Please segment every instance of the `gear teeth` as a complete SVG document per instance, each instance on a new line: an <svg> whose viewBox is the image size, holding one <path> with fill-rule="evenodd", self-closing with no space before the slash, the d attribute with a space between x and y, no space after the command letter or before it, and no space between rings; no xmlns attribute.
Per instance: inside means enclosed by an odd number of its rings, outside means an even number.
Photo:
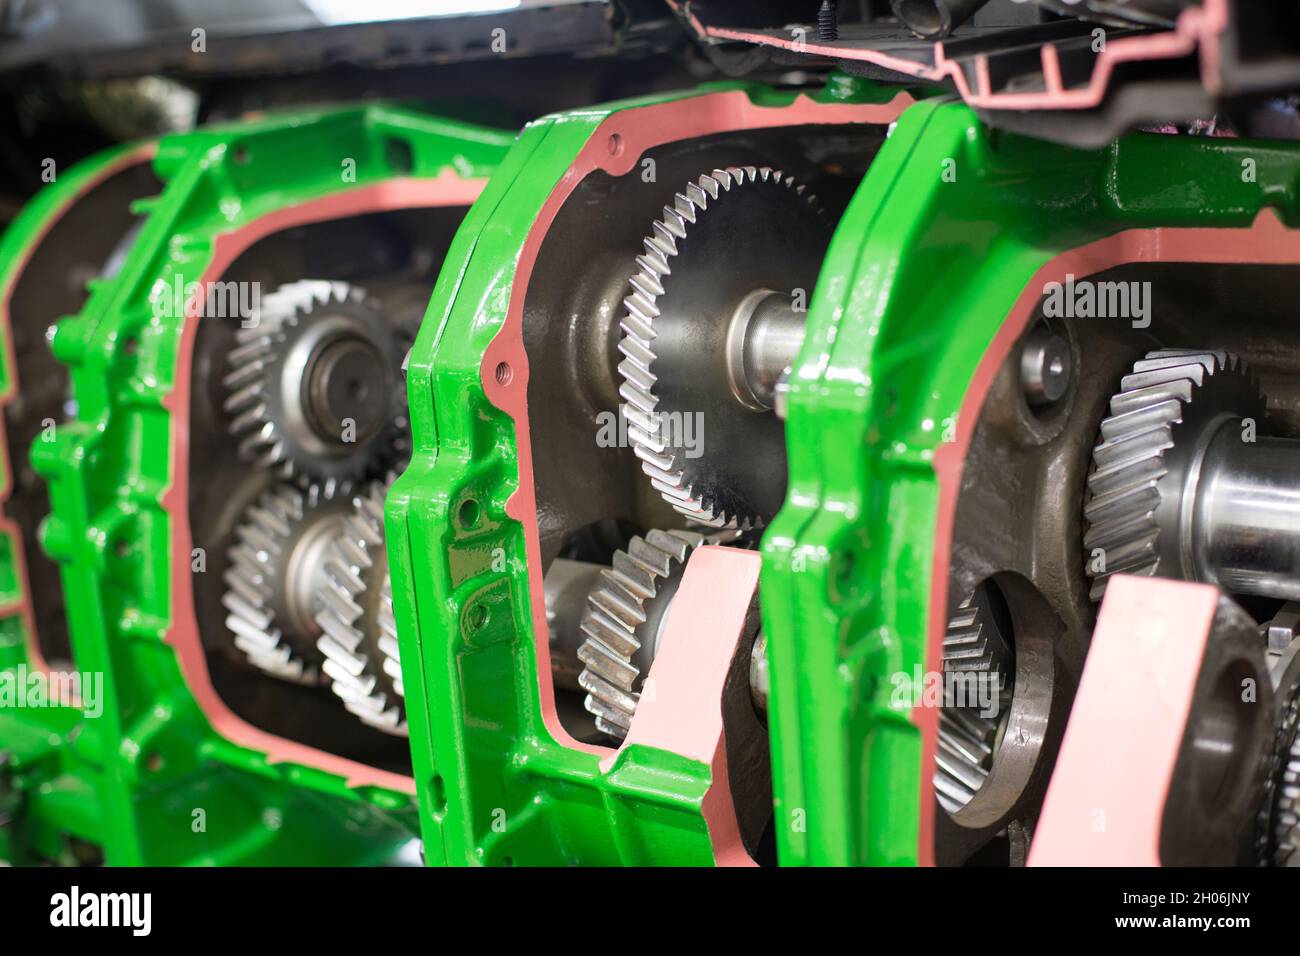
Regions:
<svg viewBox="0 0 1300 956"><path fill-rule="evenodd" d="M1255 841L1258 862L1262 865L1300 868L1300 683L1290 674L1300 642L1300 635L1293 620L1285 622L1292 635L1284 648L1272 648L1273 636L1269 635L1271 677L1280 704L1275 729L1275 737L1265 772L1265 789L1261 802ZM1270 622L1260 629L1265 635L1272 629ZM1296 605L1288 604L1279 613L1285 613Z"/></svg>
<svg viewBox="0 0 1300 956"><path fill-rule="evenodd" d="M1083 537L1086 567L1093 580L1089 594L1094 601L1101 601L1109 578L1117 573L1151 577L1160 571L1161 551L1157 510L1161 502L1160 482L1169 472L1168 457L1175 447L1175 434L1199 394L1217 376L1238 376L1254 388L1245 361L1228 352L1184 349L1161 349L1146 354L1121 381L1120 391L1111 399L1109 416L1101 422L1099 440L1093 451L1093 468L1088 478L1084 513L1086 530ZM1105 569L1095 573L1091 555L1099 551L1104 555Z"/></svg>
<svg viewBox="0 0 1300 956"><path fill-rule="evenodd" d="M1300 734L1297 734L1285 759L1278 784L1273 821L1275 843L1273 861L1274 865L1288 867L1300 867Z"/></svg>
<svg viewBox="0 0 1300 956"><path fill-rule="evenodd" d="M974 707L957 707L955 701L946 701L940 712L934 784L937 799L948 813L956 813L974 798L991 771L1001 716L1010 702L1011 691L1009 679L989 631L996 627L987 610L972 591L962 602L950 618L943 640L942 659L943 673L997 673L999 678L999 706L997 715L989 717Z"/></svg>
<svg viewBox="0 0 1300 956"><path fill-rule="evenodd" d="M577 653L584 666L577 682L587 693L585 708L594 715L599 730L620 740L626 736L640 696L638 687L643 676L637 657L645 644L656 636L648 628L658 619L656 603L665 592L665 585L682 574L689 554L706 539L695 532L652 530L644 537L633 537L625 550L616 552L610 568L601 571L599 583L588 597L588 608L581 624L584 640Z"/></svg>
<svg viewBox="0 0 1300 956"><path fill-rule="evenodd" d="M379 647L383 655L382 669L388 676L397 695L404 699L404 688L400 660L400 651L397 634L391 578L390 574L385 574L382 582L379 608L377 616L380 632Z"/></svg>
<svg viewBox="0 0 1300 956"><path fill-rule="evenodd" d="M322 631L317 645L325 660L322 668L347 710L368 725L397 736L407 736L399 653L391 587L384 548L383 509L388 490L395 476L390 475L386 481L372 483L367 492L354 498L354 509L332 546L332 555L326 566L326 587L317 621ZM372 601L369 592L371 587L380 589Z"/></svg>
<svg viewBox="0 0 1300 956"><path fill-rule="evenodd" d="M760 522L759 514L727 513L706 490L687 480L685 463L663 446L655 423L657 378L651 369L656 358L654 321L660 315L656 302L664 293L664 279L671 274L671 262L679 254L678 245L710 203L737 186L759 182L783 184L804 196L804 187L771 167L746 166L712 170L675 195L673 205L664 207L662 218L652 223L651 234L643 239L644 254L636 258L637 271L630 280L632 292L624 299L625 315L620 325L624 334L618 347L624 358L617 367L622 381L619 391L630 440L645 472L665 500L689 521L708 528L748 530ZM817 207L810 195L806 201Z"/></svg>
<svg viewBox="0 0 1300 956"><path fill-rule="evenodd" d="M312 485L304 489L289 485L279 485L266 493L246 511L244 521L234 532L234 542L228 553L229 565L222 578L227 588L221 600L227 612L226 625L234 637L234 645L244 653L251 664L271 676L295 683L313 685L319 682L319 670L294 652L276 620L272 606L288 554L288 546L296 530L316 508L334 499L337 488Z"/></svg>
<svg viewBox="0 0 1300 956"><path fill-rule="evenodd" d="M298 478L306 473L314 480L338 482L339 477L314 473L326 469L312 468L310 457L285 430L277 410L279 383L277 376L284 355L296 330L322 306L346 303L357 305L369 302L363 291L346 283L326 280L302 280L281 286L261 298L254 325L236 331L236 344L227 355L228 370L222 381L228 393L222 407L229 419L228 431L236 440L240 457L281 478ZM397 432L388 440L381 440L376 447L398 446L405 422L398 415L389 430ZM365 469L358 466L344 480Z"/></svg>
<svg viewBox="0 0 1300 956"><path fill-rule="evenodd" d="M262 299L255 324L237 332L237 344L229 353L230 370L222 381L230 392L223 407L231 419L229 430L238 439L241 456L264 468L273 469L283 477L291 477L295 468L286 454L278 425L269 417L268 390L274 386L267 373L273 367L276 347L284 341L287 332L298 324L300 314L309 313L315 305L330 301L337 291L347 294L347 285L316 280L305 280L281 286Z"/></svg>

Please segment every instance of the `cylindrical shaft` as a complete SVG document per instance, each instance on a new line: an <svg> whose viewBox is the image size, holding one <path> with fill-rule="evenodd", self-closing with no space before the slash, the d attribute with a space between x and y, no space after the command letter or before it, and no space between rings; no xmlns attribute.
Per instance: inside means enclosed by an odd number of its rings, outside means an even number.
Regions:
<svg viewBox="0 0 1300 956"><path fill-rule="evenodd" d="M795 311L791 295L769 290L757 290L745 298L732 317L727 339L727 368L732 392L741 403L756 410L765 411L774 408L776 385L782 374L796 359L806 334L806 312Z"/></svg>
<svg viewBox="0 0 1300 956"><path fill-rule="evenodd" d="M988 0L891 0L891 6L896 16L910 29L919 36L929 39L941 39L946 37L988 2Z"/></svg>
<svg viewBox="0 0 1300 956"><path fill-rule="evenodd" d="M1300 441L1265 437L1245 441L1240 421L1223 426L1207 448L1196 486L1196 499L1191 541L1194 557L1202 576L1212 579L1229 592L1293 600L1300 599Z"/></svg>

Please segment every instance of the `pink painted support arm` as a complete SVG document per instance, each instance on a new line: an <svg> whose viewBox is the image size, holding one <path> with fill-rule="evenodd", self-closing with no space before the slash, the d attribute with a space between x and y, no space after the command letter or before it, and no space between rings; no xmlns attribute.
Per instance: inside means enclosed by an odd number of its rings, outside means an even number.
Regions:
<svg viewBox="0 0 1300 956"><path fill-rule="evenodd" d="M1212 586L1145 577L1117 576L1109 584L1070 719L1029 856L1030 866L1159 866L1162 822L1205 651L1213 626L1220 592Z"/></svg>
<svg viewBox="0 0 1300 956"><path fill-rule="evenodd" d="M692 554L670 611L642 696L624 745L642 744L667 750L711 765L712 781L702 807L717 865L755 866L744 847L729 783L723 716L723 693L735 656L746 633L757 590L761 558L755 551L703 546ZM601 762L602 769L608 771L614 760L613 754Z"/></svg>

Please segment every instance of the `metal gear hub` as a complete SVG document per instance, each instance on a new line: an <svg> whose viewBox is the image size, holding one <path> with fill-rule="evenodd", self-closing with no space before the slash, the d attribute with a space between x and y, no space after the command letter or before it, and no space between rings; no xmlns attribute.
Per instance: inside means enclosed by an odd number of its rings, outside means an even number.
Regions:
<svg viewBox="0 0 1300 956"><path fill-rule="evenodd" d="M344 480L362 477L380 456L389 454L404 429L404 398L397 374L402 358L399 342L375 303L360 289L341 282L304 280L283 285L263 298L253 326L239 331L223 383L229 392L224 406L243 457L284 477L303 475L312 480Z"/></svg>
<svg viewBox="0 0 1300 956"><path fill-rule="evenodd" d="M317 650L315 615L324 583L326 557L348 513L346 490L330 485L312 485L304 489L283 482L266 493L246 511L228 553L229 565L223 578L227 588L221 600L228 613L226 623L238 647L254 667L276 678L311 686L319 682L321 658Z"/></svg>

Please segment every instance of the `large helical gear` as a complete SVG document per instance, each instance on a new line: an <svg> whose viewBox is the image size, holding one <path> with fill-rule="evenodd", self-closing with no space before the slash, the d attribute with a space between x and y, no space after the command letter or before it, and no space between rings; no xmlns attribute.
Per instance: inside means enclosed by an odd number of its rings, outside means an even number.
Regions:
<svg viewBox="0 0 1300 956"><path fill-rule="evenodd" d="M236 645L260 671L291 682L312 685L319 683L321 660L317 651L314 620L317 580L329 547L347 515L346 487L315 485L302 489L290 484L281 484L262 495L258 502L248 508L241 524L236 528L224 580L227 586L222 601L228 613L226 622Z"/></svg>
<svg viewBox="0 0 1300 956"><path fill-rule="evenodd" d="M1101 437L1093 452L1093 469L1087 480L1085 551L1088 570L1093 577L1092 598L1100 601L1109 577L1117 573L1198 580L1203 577L1185 566L1176 530L1186 523L1181 516L1185 471L1214 430L1233 418L1265 419L1265 402L1244 361L1227 352L1168 349L1150 352L1122 379L1120 391L1111 399L1109 416L1101 423Z"/></svg>
<svg viewBox="0 0 1300 956"><path fill-rule="evenodd" d="M636 709L643 680L655 653L660 630L690 553L705 541L702 535L685 531L652 530L644 537L633 537L625 550L616 551L610 568L601 570L599 583L588 598L588 607L580 626L584 639L577 654L584 667L578 678L579 686L586 691L585 708L594 715L597 729L619 740L626 736Z"/></svg>
<svg viewBox="0 0 1300 956"><path fill-rule="evenodd" d="M317 619L321 632L317 647L325 659L323 669L346 708L368 725L398 736L407 736L400 666L384 532L384 504L392 476L386 482L373 482L366 493L355 497L352 511L337 536L331 557L326 566L326 582Z"/></svg>
<svg viewBox="0 0 1300 956"><path fill-rule="evenodd" d="M942 662L945 684L945 702L940 714L934 783L937 800L950 813L956 813L969 802L981 788L991 770L1000 731L1004 725L1013 683L1012 664L1013 652L993 617L981 589L966 597L950 618L943 641ZM985 679L980 675L995 675L998 682L996 713L990 714L977 707L949 698L948 685L954 674L974 679Z"/></svg>
<svg viewBox="0 0 1300 956"><path fill-rule="evenodd" d="M827 217L804 188L779 170L753 166L714 170L678 193L643 242L621 326L620 392L630 440L646 475L669 504L692 521L710 527L748 527L765 522L779 508L785 489L784 432L780 419L737 404L727 373L729 320L755 296L812 292L831 230ZM708 425L707 454L683 439L692 421Z"/></svg>
<svg viewBox="0 0 1300 956"><path fill-rule="evenodd" d="M341 282L304 280L284 285L262 299L253 327L238 330L236 347L229 354L230 369L223 381L229 393L224 406L230 418L229 432L238 439L241 456L286 478L301 475L324 482L359 478L390 453L404 431L405 402L397 372L402 359L399 342L374 301L357 288Z"/></svg>

